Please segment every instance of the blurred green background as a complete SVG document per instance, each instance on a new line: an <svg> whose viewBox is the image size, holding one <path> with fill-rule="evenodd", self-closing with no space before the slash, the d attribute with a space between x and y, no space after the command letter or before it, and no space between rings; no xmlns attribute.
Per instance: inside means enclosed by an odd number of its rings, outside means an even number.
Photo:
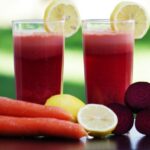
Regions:
<svg viewBox="0 0 150 150"><path fill-rule="evenodd" d="M83 58L82 41L81 28L73 37L66 39L65 46L65 58L64 79L64 93L67 93L72 94L84 100L85 100L84 74L83 67ZM10 28L1 28L0 31L0 84L0 94L1 96L5 96L15 98L15 86L14 75L13 54L13 43L12 32ZM150 41L149 43L150 35L150 29L143 39L137 40L135 41L134 58L134 59L133 82L138 81L150 81Z"/></svg>

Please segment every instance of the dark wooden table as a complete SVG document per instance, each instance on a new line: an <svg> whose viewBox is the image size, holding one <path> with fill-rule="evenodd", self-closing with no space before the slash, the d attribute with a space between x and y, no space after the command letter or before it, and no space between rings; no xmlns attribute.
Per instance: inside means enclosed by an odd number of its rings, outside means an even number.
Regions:
<svg viewBox="0 0 150 150"><path fill-rule="evenodd" d="M62 139L54 138L29 138L18 138L12 137L14 138L4 137L0 137L0 150L150 150L150 137L147 137L137 132L135 128L133 127L129 134L120 136L112 136L108 137L105 139L91 139L83 138L78 141Z"/></svg>

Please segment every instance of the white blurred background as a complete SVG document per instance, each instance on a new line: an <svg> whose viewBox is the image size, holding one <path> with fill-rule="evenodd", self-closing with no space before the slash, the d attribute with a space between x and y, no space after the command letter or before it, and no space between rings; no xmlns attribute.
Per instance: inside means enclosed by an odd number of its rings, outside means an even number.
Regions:
<svg viewBox="0 0 150 150"><path fill-rule="evenodd" d="M51 0L0 0L0 27L10 27L11 23L12 20L21 19L39 19L43 18L43 14L46 7L48 3L50 3ZM109 18L110 15L113 9L117 3L123 1L121 0L72 0L76 5L79 10L80 14L82 19L99 18ZM149 15L150 15L150 0L133 0L131 1L137 2L144 6L147 10Z"/></svg>

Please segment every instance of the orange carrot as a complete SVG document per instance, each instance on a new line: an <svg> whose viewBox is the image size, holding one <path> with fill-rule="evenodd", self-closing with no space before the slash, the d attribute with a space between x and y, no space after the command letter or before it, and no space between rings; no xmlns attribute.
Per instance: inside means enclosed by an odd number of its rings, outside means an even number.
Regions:
<svg viewBox="0 0 150 150"><path fill-rule="evenodd" d="M55 118L65 120L72 120L72 118L71 114L70 114L64 110L60 108L52 106L46 106L38 104L31 103L23 101L15 100L9 98L1 97L0 98L0 115L12 116L21 117L40 117Z"/></svg>
<svg viewBox="0 0 150 150"><path fill-rule="evenodd" d="M82 128L79 124L63 120L61 120L53 118L30 118L18 117L4 116L0 116L0 135L7 136L48 136L64 137L69 138L78 139L82 137L87 135L86 131Z"/></svg>

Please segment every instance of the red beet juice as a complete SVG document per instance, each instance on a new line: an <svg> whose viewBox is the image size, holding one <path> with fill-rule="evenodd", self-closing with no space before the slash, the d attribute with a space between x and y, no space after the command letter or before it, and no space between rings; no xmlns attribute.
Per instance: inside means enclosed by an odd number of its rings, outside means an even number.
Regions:
<svg viewBox="0 0 150 150"><path fill-rule="evenodd" d="M123 104L124 102L124 97L125 91L131 82L132 76L133 53L133 49L134 41L133 34L123 33L90 33L86 32L83 34L84 56L85 78L86 90L86 94L88 103L97 103L106 105L110 103L115 102Z"/></svg>
<svg viewBox="0 0 150 150"><path fill-rule="evenodd" d="M53 95L61 93L62 80L63 60L63 36L61 35L56 34L40 33L35 33L30 34L23 34L18 34L14 35L14 53L15 69L16 89L16 93L17 99L43 104L45 103L46 99Z"/></svg>

